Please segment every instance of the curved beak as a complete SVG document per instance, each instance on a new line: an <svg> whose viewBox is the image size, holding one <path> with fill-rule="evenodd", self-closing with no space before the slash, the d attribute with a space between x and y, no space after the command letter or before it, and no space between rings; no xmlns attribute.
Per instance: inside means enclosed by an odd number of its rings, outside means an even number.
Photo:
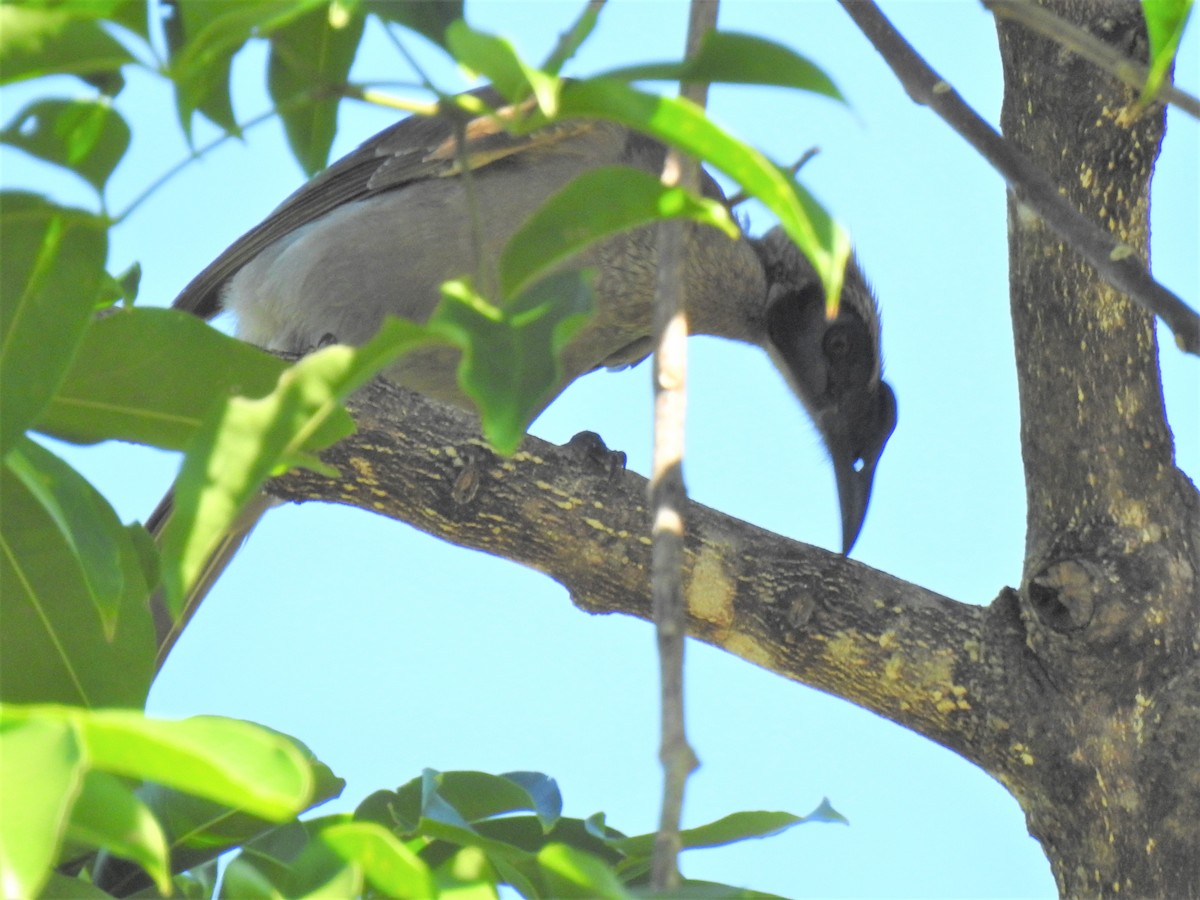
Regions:
<svg viewBox="0 0 1200 900"><path fill-rule="evenodd" d="M819 425L833 464L839 497L843 536L843 555L849 555L861 531L868 508L876 466L897 423L895 394L886 382L879 382L877 389L831 408L819 418Z"/></svg>
<svg viewBox="0 0 1200 900"><path fill-rule="evenodd" d="M878 456L868 459L854 459L850 453L841 453L831 447L836 481L839 497L843 538L843 556L849 554L861 531L868 507Z"/></svg>

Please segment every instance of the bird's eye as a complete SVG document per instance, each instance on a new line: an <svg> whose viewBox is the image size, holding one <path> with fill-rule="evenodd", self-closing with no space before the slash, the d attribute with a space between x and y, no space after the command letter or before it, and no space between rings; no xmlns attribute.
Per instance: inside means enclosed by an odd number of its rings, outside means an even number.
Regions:
<svg viewBox="0 0 1200 900"><path fill-rule="evenodd" d="M828 358L833 361L844 359L851 351L851 340L847 330L843 327L835 326L830 328L825 337L823 343L825 353Z"/></svg>

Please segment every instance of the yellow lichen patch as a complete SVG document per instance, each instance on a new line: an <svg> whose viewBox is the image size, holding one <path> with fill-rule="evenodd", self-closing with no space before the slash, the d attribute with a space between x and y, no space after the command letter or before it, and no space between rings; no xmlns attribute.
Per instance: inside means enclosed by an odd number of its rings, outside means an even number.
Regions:
<svg viewBox="0 0 1200 900"><path fill-rule="evenodd" d="M897 633L893 630L888 630L879 635L878 642L881 649L890 649L898 644Z"/></svg>
<svg viewBox="0 0 1200 900"><path fill-rule="evenodd" d="M892 655L885 661L882 673L884 678L889 681L898 682L903 680L904 661L900 655Z"/></svg>
<svg viewBox="0 0 1200 900"><path fill-rule="evenodd" d="M859 648L861 637L857 631L851 630L847 632L840 632L830 637L827 644L826 657L839 663L844 666L861 666L865 662Z"/></svg>
<svg viewBox="0 0 1200 900"><path fill-rule="evenodd" d="M600 520L588 517L584 517L583 522L590 527L598 531L608 534L612 533L611 529L603 522Z"/></svg>
<svg viewBox="0 0 1200 900"><path fill-rule="evenodd" d="M734 581L726 571L720 555L712 550L704 550L694 566L691 580L686 589L686 600L690 614L720 627L728 627L734 619L734 600L736 589Z"/></svg>
<svg viewBox="0 0 1200 900"><path fill-rule="evenodd" d="M1114 503L1110 509L1110 513L1118 524L1136 531L1141 531L1145 529L1149 520L1148 508L1144 502L1125 497L1123 502Z"/></svg>
<svg viewBox="0 0 1200 900"><path fill-rule="evenodd" d="M349 461L351 466L355 471L355 481L364 486L373 486L379 483L377 478L375 477L374 470L369 461L359 457L352 457Z"/></svg>
<svg viewBox="0 0 1200 900"><path fill-rule="evenodd" d="M980 645L978 641L973 640L969 640L964 643L963 648L971 661L977 663L980 659Z"/></svg>
<svg viewBox="0 0 1200 900"><path fill-rule="evenodd" d="M747 661L765 668L772 668L773 657L766 647L747 635L736 633L730 634L721 645L729 652Z"/></svg>
<svg viewBox="0 0 1200 900"><path fill-rule="evenodd" d="M1012 745L1011 750L1022 763L1027 766L1033 766L1035 763L1035 759L1027 745L1018 742Z"/></svg>

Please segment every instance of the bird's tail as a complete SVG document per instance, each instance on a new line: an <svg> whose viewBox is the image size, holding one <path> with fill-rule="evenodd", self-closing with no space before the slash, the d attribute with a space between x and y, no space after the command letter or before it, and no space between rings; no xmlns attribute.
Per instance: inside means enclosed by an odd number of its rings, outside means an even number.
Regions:
<svg viewBox="0 0 1200 900"><path fill-rule="evenodd" d="M157 647L154 672L160 671L168 655L195 612L263 515L277 502L268 493L260 492L248 504L208 558L199 576L185 595L180 613L177 617L172 614L167 604L164 589L160 586L151 596L150 605L155 627ZM167 491L145 524L156 543L160 544L164 529L174 510L174 491Z"/></svg>

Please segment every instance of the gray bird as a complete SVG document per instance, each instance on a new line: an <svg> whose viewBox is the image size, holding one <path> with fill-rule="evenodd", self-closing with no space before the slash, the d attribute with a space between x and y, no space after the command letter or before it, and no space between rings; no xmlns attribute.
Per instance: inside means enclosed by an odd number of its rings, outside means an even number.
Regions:
<svg viewBox="0 0 1200 900"><path fill-rule="evenodd" d="M666 155L663 144L619 125L593 120L560 123L521 138L508 135L489 118L472 119L462 131L448 115L408 118L374 136L295 192L261 223L235 242L182 291L173 306L207 319L226 309L237 316L237 336L271 350L305 352L330 339L356 345L373 336L387 314L425 322L439 299L440 283L470 273L487 284L504 243L549 196L585 171L607 165L629 165L658 175ZM684 299L691 332L741 340L765 348L818 427L833 463L840 498L844 554L849 552L862 527L877 461L896 424L896 397L881 376L879 313L872 293L855 261L848 266L839 317L826 320L823 287L809 262L779 227L760 238L730 238L708 226L685 224ZM551 399L582 373L634 364L650 353L656 273L655 228L649 226L611 238L580 255L571 265L594 268L594 314L563 351L563 380ZM385 377L434 398L470 409L456 382L458 351L440 346L411 353L386 372ZM249 511L185 606L185 621L267 505L263 502ZM160 615L160 661L184 622L171 623ZM703 193L724 201L720 187L704 173ZM154 532L170 510L165 502L148 523ZM494 91L475 92L491 106L503 105Z"/></svg>

